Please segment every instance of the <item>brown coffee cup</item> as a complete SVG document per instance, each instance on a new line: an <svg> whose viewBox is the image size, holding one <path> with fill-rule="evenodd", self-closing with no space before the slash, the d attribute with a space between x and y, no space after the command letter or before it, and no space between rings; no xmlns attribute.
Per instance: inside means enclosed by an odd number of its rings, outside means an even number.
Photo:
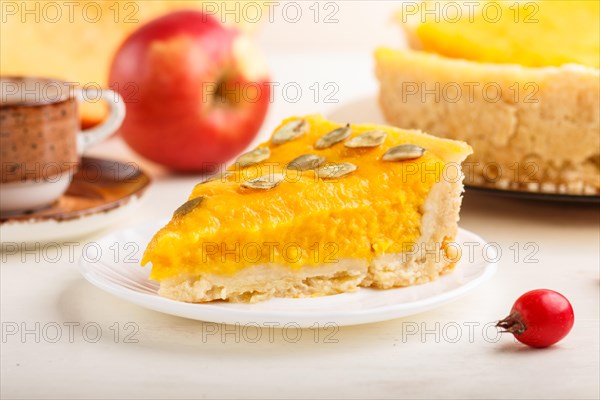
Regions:
<svg viewBox="0 0 600 400"><path fill-rule="evenodd" d="M34 210L49 205L61 196L67 189L79 162L81 154L91 146L109 136L119 128L125 115L124 103L117 93L106 89L96 89L80 90L71 83L51 79L27 77L0 77L0 212L4 213ZM80 101L105 101L109 107L110 115L101 125L80 132L78 106Z"/></svg>

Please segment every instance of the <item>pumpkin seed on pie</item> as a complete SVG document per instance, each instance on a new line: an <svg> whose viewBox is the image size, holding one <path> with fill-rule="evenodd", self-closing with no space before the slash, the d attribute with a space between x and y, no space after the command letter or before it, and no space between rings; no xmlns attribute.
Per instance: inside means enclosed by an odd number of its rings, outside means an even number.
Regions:
<svg viewBox="0 0 600 400"><path fill-rule="evenodd" d="M319 167L327 161L325 157L313 154L303 154L305 155L298 156L287 165L287 168L301 171L305 171L314 169Z"/></svg>
<svg viewBox="0 0 600 400"><path fill-rule="evenodd" d="M334 164L323 167L316 170L316 174L319 178L324 179L335 179L343 177L352 173L357 170L357 166L353 164L348 162L343 162L345 163Z"/></svg>
<svg viewBox="0 0 600 400"><path fill-rule="evenodd" d="M235 163L241 168L257 164L268 159L270 156L270 149L267 147L260 147L253 150L243 154L236 159Z"/></svg>
<svg viewBox="0 0 600 400"><path fill-rule="evenodd" d="M260 177L249 179L242 183L242 187L250 189L268 190L273 188L277 186L284 180L285 176L284 174L270 174L268 175L264 175Z"/></svg>
<svg viewBox="0 0 600 400"><path fill-rule="evenodd" d="M198 197L190 200L189 200L179 207L174 211L173 217L182 217L197 208L204 201L204 197Z"/></svg>
<svg viewBox="0 0 600 400"><path fill-rule="evenodd" d="M345 142L345 146L349 148L367 148L380 146L384 142L387 135L385 131L379 130L371 130L357 136Z"/></svg>
<svg viewBox="0 0 600 400"><path fill-rule="evenodd" d="M288 122L276 131L273 135L271 140L273 144L278 145L291 141L300 137L304 135L308 131L309 127L308 123L305 119L301 119Z"/></svg>
<svg viewBox="0 0 600 400"><path fill-rule="evenodd" d="M336 128L318 139L315 143L314 147L317 149L323 149L328 148L344 140L350 136L351 132L350 124L348 124L344 127Z"/></svg>
<svg viewBox="0 0 600 400"><path fill-rule="evenodd" d="M410 144L403 144L391 148L383 154L382 159L386 161L403 161L407 160L416 159L420 157L424 154L426 150L418 145Z"/></svg>

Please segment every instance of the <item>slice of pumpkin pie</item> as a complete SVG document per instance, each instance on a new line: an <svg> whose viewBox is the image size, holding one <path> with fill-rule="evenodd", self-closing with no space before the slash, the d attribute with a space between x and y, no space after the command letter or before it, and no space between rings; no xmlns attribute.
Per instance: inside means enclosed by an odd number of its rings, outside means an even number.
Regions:
<svg viewBox="0 0 600 400"><path fill-rule="evenodd" d="M451 244L456 235L463 187L460 164L472 151L464 142L437 138L420 132L373 125L342 125L316 115L285 120L276 130L270 141L243 155L224 173L195 187L187 202L176 210L170 222L153 237L144 254L142 264L152 263L151 278L160 282L159 295L184 302L205 302L215 300L254 302L274 297L299 297L328 295L352 291L361 287L390 288L427 282L452 269L458 257L457 247Z"/></svg>

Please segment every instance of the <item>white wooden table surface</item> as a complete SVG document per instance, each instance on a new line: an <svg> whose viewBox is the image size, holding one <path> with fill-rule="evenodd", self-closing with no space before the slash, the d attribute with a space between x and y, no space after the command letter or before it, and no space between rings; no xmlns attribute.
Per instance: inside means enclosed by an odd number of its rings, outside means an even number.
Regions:
<svg viewBox="0 0 600 400"><path fill-rule="evenodd" d="M496 277L462 299L426 313L391 321L330 331L303 330L286 335L280 330L263 329L255 342L257 332L198 322L153 312L114 297L90 285L79 274L76 261L66 254L53 264L33 253L3 256L0 277L2 335L1 350L1 398L457 398L513 398L595 399L599 398L600 211L597 206L537 202L493 197L469 192L465 196L460 225L501 246L502 255ZM326 25L307 19L295 25L278 18L262 27L260 40L267 53L274 80L282 86L294 81L304 92L295 104L278 91L258 141L266 137L279 120L289 115L319 112L341 119L377 118L374 100L377 88L370 54L378 43L400 43L398 32L386 22L397 3L338 2L338 23ZM569 297L577 314L574 329L562 343L547 350L533 350L514 342L510 336L498 337L491 323L506 315L518 295L535 288L552 288ZM198 177L172 176L136 157L118 138L94 148L93 155L134 161L153 174L155 180L138 209L120 225L79 240L82 245L120 227L167 216L186 198ZM325 103L323 97L315 99L311 84L335 83L337 103ZM52 330L58 324L63 332L55 342ZM102 331L101 339L92 344L96 328ZM6 333L16 324L20 330L16 335ZM308 16L310 3L299 3Z"/></svg>

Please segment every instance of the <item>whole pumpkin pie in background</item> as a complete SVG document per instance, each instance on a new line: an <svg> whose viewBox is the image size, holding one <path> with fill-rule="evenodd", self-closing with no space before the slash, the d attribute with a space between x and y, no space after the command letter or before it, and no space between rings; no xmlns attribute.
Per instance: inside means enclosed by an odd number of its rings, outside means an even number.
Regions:
<svg viewBox="0 0 600 400"><path fill-rule="evenodd" d="M176 210L170 222L153 237L144 254L142 264L152 263L151 278L160 282L159 295L186 302L204 302L215 300L254 302L274 297L300 297L326 295L352 291L360 287L390 288L427 282L452 269L458 258L456 247L449 244L455 239L463 188L460 164L472 151L464 142L437 138L420 132L373 125L342 125L314 116L287 119L277 128L270 141L239 157L236 163L219 177L197 185L186 203Z"/></svg>
<svg viewBox="0 0 600 400"><path fill-rule="evenodd" d="M3 75L50 77L78 83L82 85L91 84L107 87L109 66L116 51L125 38L142 24L170 12L183 9L205 10L214 14L228 24L236 24L236 13L230 12L229 16L220 14L236 8L226 6L225 2L194 0L145 0L111 1L79 0L64 2L57 2L50 0L38 0L34 2L7 2L3 7L3 20L0 26L0 69ZM86 127L96 125L106 117L107 111L103 102L81 104L82 125ZM259 23L238 16L237 25L246 31L253 31ZM264 9L262 2L253 2L249 0L239 0L236 9L243 9L247 3L253 3Z"/></svg>
<svg viewBox="0 0 600 400"><path fill-rule="evenodd" d="M479 1L458 13L442 2L422 1L405 6L398 17L407 35L409 48L395 50L382 47L376 51L376 74L381 83L380 104L387 121L397 126L423 129L438 136L468 141L475 151L465 165L466 183L506 189L587 195L600 193L600 16L599 1L543 1L509 2ZM437 14L425 10L438 10Z"/></svg>

